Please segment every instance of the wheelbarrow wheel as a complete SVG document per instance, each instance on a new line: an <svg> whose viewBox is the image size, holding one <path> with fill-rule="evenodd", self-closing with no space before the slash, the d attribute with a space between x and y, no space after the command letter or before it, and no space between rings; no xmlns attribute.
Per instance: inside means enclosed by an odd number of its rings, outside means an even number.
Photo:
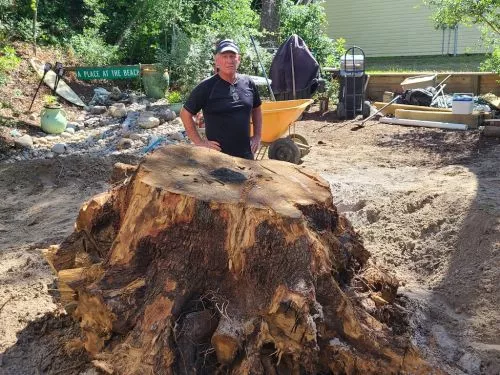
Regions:
<svg viewBox="0 0 500 375"><path fill-rule="evenodd" d="M299 147L294 143L292 139L288 138L280 138L272 143L269 147L268 153L269 159L279 160L297 164L300 162L301 154Z"/></svg>
<svg viewBox="0 0 500 375"><path fill-rule="evenodd" d="M301 156L301 158L305 156L310 153L310 148L306 138L299 134L293 133L288 136L299 148Z"/></svg>

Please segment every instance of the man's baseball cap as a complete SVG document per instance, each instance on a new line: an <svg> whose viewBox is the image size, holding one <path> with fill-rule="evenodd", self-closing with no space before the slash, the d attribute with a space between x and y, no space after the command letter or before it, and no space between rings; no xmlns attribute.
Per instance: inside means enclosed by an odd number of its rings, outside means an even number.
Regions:
<svg viewBox="0 0 500 375"><path fill-rule="evenodd" d="M223 40L222 40L217 44L215 53L218 54L218 53L229 52L227 51L233 52L237 54L240 52L238 47L234 42L233 40L229 39L225 39Z"/></svg>

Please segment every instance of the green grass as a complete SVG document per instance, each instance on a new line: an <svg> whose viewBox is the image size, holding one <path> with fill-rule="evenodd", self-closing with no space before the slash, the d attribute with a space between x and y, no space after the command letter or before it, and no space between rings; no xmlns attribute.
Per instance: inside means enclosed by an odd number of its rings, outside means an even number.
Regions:
<svg viewBox="0 0 500 375"><path fill-rule="evenodd" d="M366 65L367 73L408 72L475 72L479 71L480 63L486 59L486 55L482 54L475 54L471 55L445 56L414 56L392 57L366 57Z"/></svg>

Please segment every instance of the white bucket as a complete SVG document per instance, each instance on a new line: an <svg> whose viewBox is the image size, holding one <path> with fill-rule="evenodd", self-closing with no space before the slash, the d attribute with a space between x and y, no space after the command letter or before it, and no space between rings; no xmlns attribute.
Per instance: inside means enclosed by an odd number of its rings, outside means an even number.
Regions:
<svg viewBox="0 0 500 375"><path fill-rule="evenodd" d="M452 101L452 114L471 114L473 111L473 93L454 93Z"/></svg>

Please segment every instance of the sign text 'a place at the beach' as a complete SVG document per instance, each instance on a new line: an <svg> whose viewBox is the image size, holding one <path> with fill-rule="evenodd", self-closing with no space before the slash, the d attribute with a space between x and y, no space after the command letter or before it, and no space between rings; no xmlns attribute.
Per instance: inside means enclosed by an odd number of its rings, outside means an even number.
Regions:
<svg viewBox="0 0 500 375"><path fill-rule="evenodd" d="M140 65L129 65L127 66L121 66L99 67L80 67L75 69L76 71L77 78L81 80L95 80L102 79L107 80L128 79L135 78L140 75Z"/></svg>

